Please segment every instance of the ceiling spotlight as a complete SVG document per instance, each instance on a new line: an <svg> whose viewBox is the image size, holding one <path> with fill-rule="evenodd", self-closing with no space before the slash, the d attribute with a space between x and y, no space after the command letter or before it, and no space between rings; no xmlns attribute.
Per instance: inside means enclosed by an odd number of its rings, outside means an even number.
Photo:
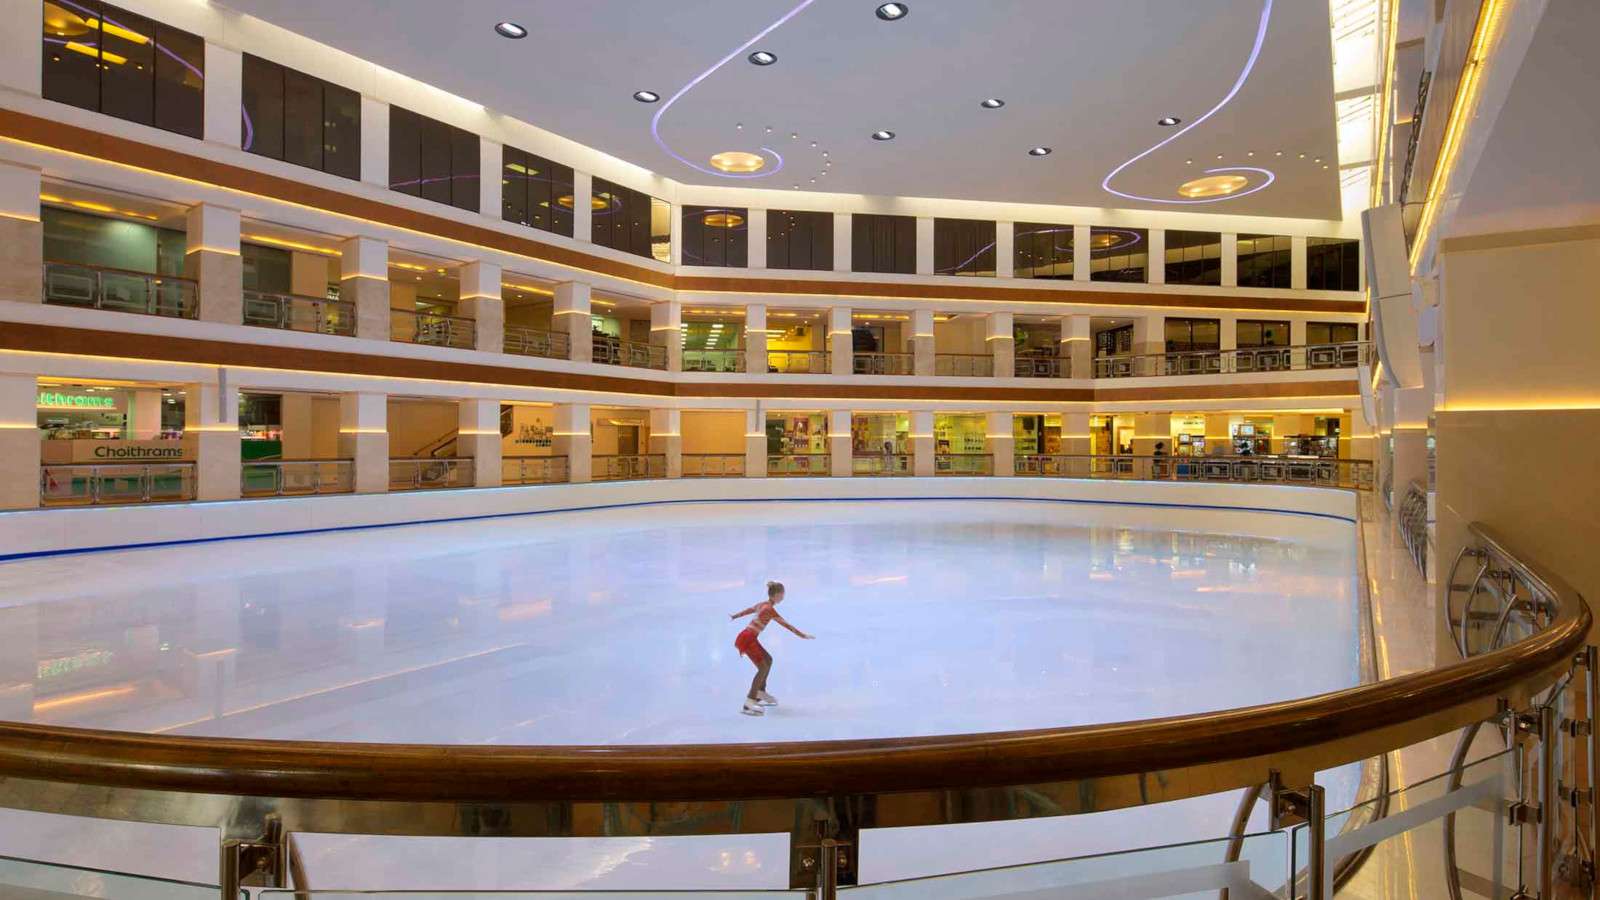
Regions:
<svg viewBox="0 0 1600 900"><path fill-rule="evenodd" d="M886 130L880 130L872 133L872 139L878 141L888 141L894 139L896 133Z"/></svg>
<svg viewBox="0 0 1600 900"><path fill-rule="evenodd" d="M736 123L736 130L741 130L744 128L743 127L742 123Z"/></svg>
<svg viewBox="0 0 1600 900"><path fill-rule="evenodd" d="M1275 156L1280 157L1283 155L1283 151L1280 150L1275 152Z"/></svg>
<svg viewBox="0 0 1600 900"><path fill-rule="evenodd" d="M1192 165L1193 163L1193 159L1186 159L1185 162L1186 165Z"/></svg>
<svg viewBox="0 0 1600 900"><path fill-rule="evenodd" d="M1180 118L1172 116L1166 116L1158 120L1158 125L1165 127L1171 127L1180 124L1182 120Z"/></svg>
<svg viewBox="0 0 1600 900"><path fill-rule="evenodd" d="M1217 154L1215 159L1221 160L1224 158L1222 154Z"/></svg>
<svg viewBox="0 0 1600 900"><path fill-rule="evenodd" d="M1300 153L1299 155L1298 153L1298 158L1302 159L1306 158L1306 154L1304 153Z"/></svg>
<svg viewBox="0 0 1600 900"><path fill-rule="evenodd" d="M644 103L654 103L660 101L660 95L655 92L647 90L638 90L632 95L634 100Z"/></svg>
<svg viewBox="0 0 1600 900"><path fill-rule="evenodd" d="M798 134L796 133L791 133L790 138L792 140L798 139Z"/></svg>
<svg viewBox="0 0 1600 900"><path fill-rule="evenodd" d="M812 178L808 180L811 183L816 183L816 178Z"/></svg>
<svg viewBox="0 0 1600 900"><path fill-rule="evenodd" d="M824 159L829 157L829 153L827 151L823 151L821 155Z"/></svg>
<svg viewBox="0 0 1600 900"><path fill-rule="evenodd" d="M987 109L997 109L1005 106L1005 101L998 98L989 98L981 101L980 106Z"/></svg>
<svg viewBox="0 0 1600 900"><path fill-rule="evenodd" d="M769 125L764 128L765 133L769 134L773 132L773 127Z"/></svg>
<svg viewBox="0 0 1600 900"><path fill-rule="evenodd" d="M1247 151L1246 156L1248 157L1252 157L1254 156L1254 152L1252 151Z"/></svg>
<svg viewBox="0 0 1600 900"><path fill-rule="evenodd" d="M1321 163L1323 159L1319 157L1314 159L1315 164L1316 163Z"/></svg>
<svg viewBox="0 0 1600 900"><path fill-rule="evenodd" d="M777 61L776 55L770 52L762 50L758 50L749 54L747 60L753 64L759 66L766 66L771 65Z"/></svg>
<svg viewBox="0 0 1600 900"><path fill-rule="evenodd" d="M878 18L885 21L895 21L905 17L909 11L907 4L896 2L890 2L878 6L875 13Z"/></svg>
<svg viewBox="0 0 1600 900"><path fill-rule="evenodd" d="M814 149L818 146L817 142L816 141L812 141L811 143L810 141L810 147Z"/></svg>
<svg viewBox="0 0 1600 900"><path fill-rule="evenodd" d="M1037 146L1027 151L1030 156L1039 157L1046 156L1053 152L1051 147Z"/></svg>
<svg viewBox="0 0 1600 900"><path fill-rule="evenodd" d="M527 29L522 26L515 23L506 21L497 23L494 27L495 31L502 36L511 39L520 39L525 38L528 34Z"/></svg>

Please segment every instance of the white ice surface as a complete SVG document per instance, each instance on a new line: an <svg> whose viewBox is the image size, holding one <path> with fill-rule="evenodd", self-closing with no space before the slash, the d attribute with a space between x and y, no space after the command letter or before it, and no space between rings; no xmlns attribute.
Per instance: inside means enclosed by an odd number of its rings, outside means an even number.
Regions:
<svg viewBox="0 0 1600 900"><path fill-rule="evenodd" d="M293 739L521 744L725 742L828 739L1004 730L1136 719L1260 703L1348 687L1359 680L1353 526L1338 520L1285 514L1013 501L925 501L704 504L635 508L46 558L0 564L0 665L51 669L37 681L32 720L142 731ZM787 884L787 835L542 841L313 837L304 842L316 887L756 888ZM1223 835L1237 797L1229 795L1090 816L864 833L862 878L874 881ZM201 830L159 829L10 813L0 815L0 852L206 881L214 879L214 836ZM758 601L769 577L789 586L781 613L819 639L805 643L771 625L762 638L776 658L771 687L783 704L760 720L737 713L752 667L735 653L729 613ZM1330 804L1342 809L1355 790L1352 771L1329 780Z"/></svg>

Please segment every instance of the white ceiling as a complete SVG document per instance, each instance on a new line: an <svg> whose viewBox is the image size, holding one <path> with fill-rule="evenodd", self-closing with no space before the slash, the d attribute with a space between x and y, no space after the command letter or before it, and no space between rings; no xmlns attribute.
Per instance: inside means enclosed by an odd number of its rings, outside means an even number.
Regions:
<svg viewBox="0 0 1600 900"><path fill-rule="evenodd" d="M909 0L910 16L890 24L875 18L876 0L655 0L221 0L224 4L686 183L810 189L836 192L1337 219L1340 215L1328 4L1320 0ZM1210 119L1126 170L1112 185L1126 193L1177 200L1176 186L1215 166L1258 165L1275 172L1276 183L1249 196L1196 206L1137 202L1106 193L1101 180L1117 166L1174 133L1155 124L1165 114L1192 122L1226 97L1254 48L1264 2L1273 4L1258 60L1238 94ZM650 89L667 98L799 5L805 7L750 48L777 53L778 64L757 68L738 54L673 105L663 117L661 135L677 152L701 165L715 152L771 146L785 157L785 170L770 178L734 181L700 173L674 159L651 139L650 118L660 108L631 100L634 90ZM491 30L502 19L528 27L526 40L506 40ZM1004 98L1006 108L989 112L977 104L986 97ZM877 128L898 133L891 143L868 139ZM1036 144L1055 151L1041 160L1025 155ZM823 177L823 149L834 164Z"/></svg>

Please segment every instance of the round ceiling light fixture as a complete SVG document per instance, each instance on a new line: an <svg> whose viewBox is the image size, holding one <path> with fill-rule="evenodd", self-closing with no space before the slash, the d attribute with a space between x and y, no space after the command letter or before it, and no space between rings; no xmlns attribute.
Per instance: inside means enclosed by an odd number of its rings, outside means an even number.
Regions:
<svg viewBox="0 0 1600 900"><path fill-rule="evenodd" d="M709 161L711 166L722 172L737 174L744 174L756 172L765 167L766 159L760 155L742 151L725 151L713 155Z"/></svg>
<svg viewBox="0 0 1600 900"><path fill-rule="evenodd" d="M507 21L503 21L496 24L494 27L495 32L504 37L510 39L520 39L525 38L528 34L528 30L524 27L518 24Z"/></svg>
<svg viewBox="0 0 1600 900"><path fill-rule="evenodd" d="M896 21L905 17L909 12L909 8L906 4L897 2L889 2L876 7L875 14L880 20L889 21Z"/></svg>
<svg viewBox="0 0 1600 900"><path fill-rule="evenodd" d="M1237 192L1248 185L1248 179L1239 175L1215 175L1187 181L1178 188L1179 195L1188 198L1202 198L1223 196Z"/></svg>
<svg viewBox="0 0 1600 900"><path fill-rule="evenodd" d="M647 90L640 90L633 93L632 98L639 102L646 103L654 103L660 101L660 95L655 92Z"/></svg>
<svg viewBox="0 0 1600 900"><path fill-rule="evenodd" d="M742 216L736 213L725 211L716 211L705 215L702 220L706 226L717 228L734 228L743 225L745 220Z"/></svg>
<svg viewBox="0 0 1600 900"><path fill-rule="evenodd" d="M1042 157L1047 156L1053 152L1052 148L1043 146L1038 146L1028 150L1028 155L1035 157Z"/></svg>
<svg viewBox="0 0 1600 900"><path fill-rule="evenodd" d="M774 64L777 60L776 55L770 52L762 50L758 50L749 54L747 58L750 63L759 66L768 66Z"/></svg>
<svg viewBox="0 0 1600 900"><path fill-rule="evenodd" d="M980 102L980 106L986 109L998 109L1005 106L1005 100L997 98L988 98Z"/></svg>
<svg viewBox="0 0 1600 900"><path fill-rule="evenodd" d="M1179 125L1182 121L1181 118L1173 116L1165 116L1158 120L1158 125L1165 127L1171 127Z"/></svg>
<svg viewBox="0 0 1600 900"><path fill-rule="evenodd" d="M894 132L886 130L880 130L872 133L871 138L876 141L888 141L893 140L896 136Z"/></svg>

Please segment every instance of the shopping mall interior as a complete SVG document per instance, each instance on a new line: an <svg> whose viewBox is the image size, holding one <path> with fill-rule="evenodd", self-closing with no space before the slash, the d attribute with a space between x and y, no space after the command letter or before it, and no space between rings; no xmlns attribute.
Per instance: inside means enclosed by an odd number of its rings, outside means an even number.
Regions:
<svg viewBox="0 0 1600 900"><path fill-rule="evenodd" d="M1600 305L1584 273L1600 267L1600 5L1591 0L906 0L591 0L586 3L396 0L0 0L0 339L0 895L22 897L522 896L1256 898L1594 898L1599 655L1589 598L1600 596L1600 469L1579 448L1600 439Z"/></svg>

